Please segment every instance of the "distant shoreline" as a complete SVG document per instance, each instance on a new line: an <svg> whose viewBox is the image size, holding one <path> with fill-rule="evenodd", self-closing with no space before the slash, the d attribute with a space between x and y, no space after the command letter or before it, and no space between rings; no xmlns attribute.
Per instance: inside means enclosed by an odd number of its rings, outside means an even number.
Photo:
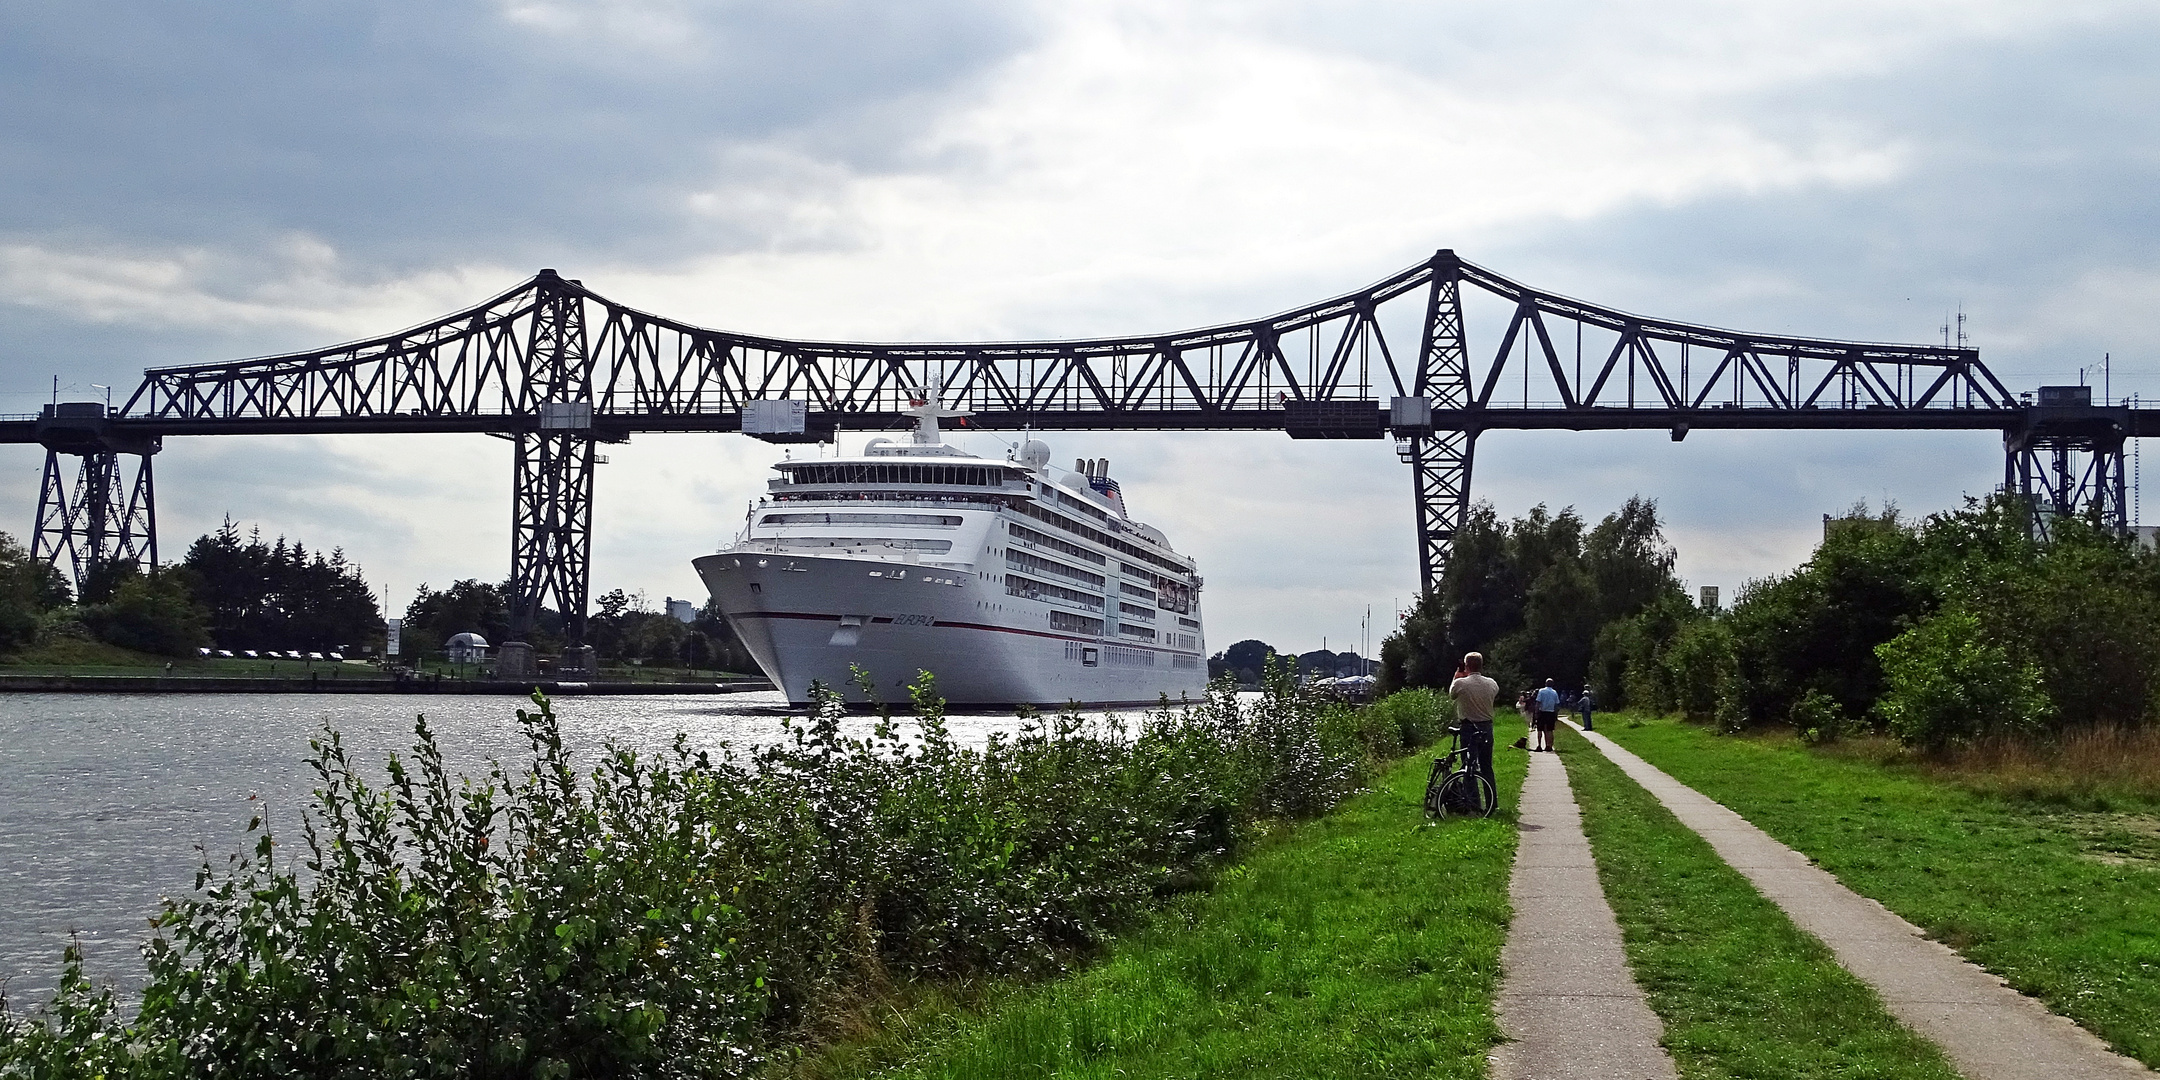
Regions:
<svg viewBox="0 0 2160 1080"><path fill-rule="evenodd" d="M602 695L668 695L723 694L774 690L774 685L764 678L681 682L602 682L563 680L383 679L203 677L147 675L46 675L0 674L0 693L117 693L228 694L429 694L528 695L536 688L551 696Z"/></svg>

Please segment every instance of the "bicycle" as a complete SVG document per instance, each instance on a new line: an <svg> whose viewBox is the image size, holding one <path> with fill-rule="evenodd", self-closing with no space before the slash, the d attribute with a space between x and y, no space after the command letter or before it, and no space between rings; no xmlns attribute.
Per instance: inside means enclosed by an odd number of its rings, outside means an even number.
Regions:
<svg viewBox="0 0 2160 1080"><path fill-rule="evenodd" d="M1451 741L1449 752L1434 759L1424 796L1424 808L1429 816L1445 818L1450 815L1489 817L1497 810L1497 796L1493 783L1484 776L1470 769L1470 750L1462 745L1460 725L1446 728Z"/></svg>

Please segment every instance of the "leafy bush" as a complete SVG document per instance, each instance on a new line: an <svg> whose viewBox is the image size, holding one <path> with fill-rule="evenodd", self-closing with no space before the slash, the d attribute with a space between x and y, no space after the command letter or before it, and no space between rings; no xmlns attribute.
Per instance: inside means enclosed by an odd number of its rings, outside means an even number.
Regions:
<svg viewBox="0 0 2160 1080"><path fill-rule="evenodd" d="M1790 721L1802 742L1809 745L1819 745L1835 741L1843 735L1848 725L1847 718L1836 700L1818 690L1810 690L1791 708Z"/></svg>
<svg viewBox="0 0 2160 1080"><path fill-rule="evenodd" d="M1944 592L1959 606L1977 617L1989 639L2038 667L2064 721L2132 725L2150 721L2160 709L2154 672L2160 672L2160 557L2078 518L2055 521L2051 543L2034 545L2010 524L1981 519L1945 521L1938 543L1957 540L1965 556L1946 570Z"/></svg>
<svg viewBox="0 0 2160 1080"><path fill-rule="evenodd" d="M1402 691L1357 710L1336 706L1323 715L1323 724L1342 733L1342 737L1362 747L1369 767L1374 769L1414 749L1431 744L1438 739L1447 718L1453 715L1453 704L1439 691L1420 688Z"/></svg>
<svg viewBox="0 0 2160 1080"><path fill-rule="evenodd" d="M1900 522L1894 508L1870 517L1857 508L1831 530L1809 561L1787 575L1749 584L1728 615L1719 620L1731 633L1741 696L1730 705L1730 727L1782 722L1805 695L1816 691L1833 698L1847 716L1864 715L1884 690L1883 675L1874 649L1939 604L1939 581L1930 568L1931 554L1918 531Z"/></svg>
<svg viewBox="0 0 2160 1080"><path fill-rule="evenodd" d="M40 560L32 559L28 551L6 533L0 533L0 655L30 646L37 638L41 614L67 601L66 589L55 569Z"/></svg>
<svg viewBox="0 0 2160 1080"><path fill-rule="evenodd" d="M1663 656L1682 630L1704 618L1693 603L1676 590L1664 593L1637 614L1605 624L1594 641L1589 684L1608 709L1634 707L1670 712L1678 707L1678 692Z"/></svg>
<svg viewBox="0 0 2160 1080"><path fill-rule="evenodd" d="M1877 707L1895 737L1907 744L1935 750L1985 734L2024 734L2042 730L2055 713L2038 668L2029 661L2013 662L2006 650L1985 637L1979 618L1963 610L1948 608L1877 648L1889 688Z"/></svg>
<svg viewBox="0 0 2160 1080"><path fill-rule="evenodd" d="M251 855L201 873L194 897L166 903L146 952L151 976L137 1017L128 1021L110 991L89 985L72 950L60 994L35 1018L0 1015L0 1076L745 1076L888 979L1057 971L1168 893L1200 885L1268 819L1327 812L1364 779L1363 765L1437 729L1438 700L1427 693L1353 713L1305 696L1279 666L1254 704L1220 684L1196 707L1154 712L1132 728L1093 725L1068 711L972 750L955 745L927 674L913 689L915 723L881 714L867 737L845 735L842 698L824 688L785 741L741 760L675 747L653 758L610 747L587 772L573 767L546 699L518 715L532 751L529 765L453 780L423 719L410 760L392 758L384 786L363 780L334 732L312 744L319 789L300 826L305 852L297 865L263 829Z"/></svg>
<svg viewBox="0 0 2160 1080"><path fill-rule="evenodd" d="M1697 620L1682 626L1659 658L1666 682L1673 695L1673 707L1691 720L1709 722L1731 712L1737 662L1732 634L1722 620Z"/></svg>

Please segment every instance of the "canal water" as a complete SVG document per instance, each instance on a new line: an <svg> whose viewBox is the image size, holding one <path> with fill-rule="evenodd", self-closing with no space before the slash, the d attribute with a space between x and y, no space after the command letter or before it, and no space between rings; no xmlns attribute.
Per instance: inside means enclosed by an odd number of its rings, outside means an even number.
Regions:
<svg viewBox="0 0 2160 1080"><path fill-rule="evenodd" d="M308 741L327 725L341 732L354 761L378 767L388 754L409 749L415 714L425 714L454 770L478 775L490 758L514 764L529 753L514 714L523 699L485 696L0 694L0 981L14 1010L44 1003L57 985L62 950L72 936L82 944L91 976L131 994L144 978L138 949L161 897L187 895L206 852L218 866L246 843L245 827L256 806L268 806L273 830L297 842L299 818L316 780L306 764ZM643 751L666 749L680 731L698 748L751 747L780 738L787 704L777 692L701 696L620 696L558 699L555 704L566 744L587 759L607 742ZM950 728L961 743L980 746L992 732L1013 730L1013 716L951 716ZM849 725L867 731L872 721L857 717Z"/></svg>

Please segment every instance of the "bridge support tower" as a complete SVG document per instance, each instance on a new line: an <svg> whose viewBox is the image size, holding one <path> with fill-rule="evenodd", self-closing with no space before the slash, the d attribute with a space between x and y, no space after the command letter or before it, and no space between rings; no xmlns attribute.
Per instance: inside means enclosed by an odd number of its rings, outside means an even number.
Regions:
<svg viewBox="0 0 2160 1080"><path fill-rule="evenodd" d="M523 643L533 634L541 609L551 604L561 615L567 649L581 646L588 612L594 470L597 463L592 401L592 365L588 356L582 286L543 269L539 277L520 405L537 420L536 430L514 434L510 619L510 641Z"/></svg>
<svg viewBox="0 0 2160 1080"><path fill-rule="evenodd" d="M36 428L47 451L30 555L65 571L78 599L115 563L131 563L146 570L158 566L152 461L162 442L158 438L132 439L116 436L109 426L104 403L68 402L45 406ZM123 458L136 458L132 481L126 474ZM75 469L67 467L69 457L79 460Z"/></svg>
<svg viewBox="0 0 2160 1080"><path fill-rule="evenodd" d="M1458 412L1473 405L1461 296L1461 264L1452 250L1443 249L1433 256L1430 290L1412 396L1395 399L1389 421L1397 439L1399 456L1411 466L1418 546L1421 592L1429 595L1439 588L1447 569L1454 537L1466 520L1477 430L1473 428L1441 431L1431 426L1434 411Z"/></svg>
<svg viewBox="0 0 2160 1080"><path fill-rule="evenodd" d="M2101 527L2122 536L2128 533L2130 520L2124 451L2131 411L2121 407L2092 406L2089 386L2051 386L2039 388L2039 405L2026 407L2020 424L2005 432L2006 458L2004 488L2029 508L2028 529L2036 539L2047 539L2055 519L2090 515Z"/></svg>

